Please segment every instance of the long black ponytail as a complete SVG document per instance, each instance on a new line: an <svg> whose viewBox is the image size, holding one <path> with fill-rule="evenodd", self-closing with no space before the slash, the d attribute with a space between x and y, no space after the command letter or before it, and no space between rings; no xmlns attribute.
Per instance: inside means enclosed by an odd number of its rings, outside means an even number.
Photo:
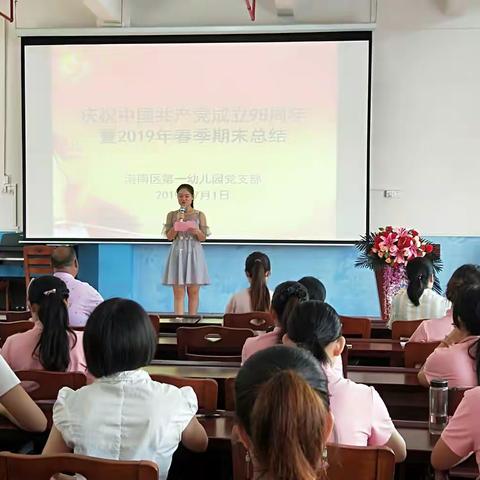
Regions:
<svg viewBox="0 0 480 480"><path fill-rule="evenodd" d="M410 300L415 306L419 306L420 302L419 301L424 291L428 286L434 272L432 263L429 259L422 257L416 257L408 262L406 269L408 280L407 294Z"/></svg>
<svg viewBox="0 0 480 480"><path fill-rule="evenodd" d="M287 327L287 332L288 338L297 344L297 346L307 349L323 364L329 363L329 358L324 348L342 335L342 325L339 317L335 309L328 304L317 300L310 300L297 304L288 320Z"/></svg>
<svg viewBox="0 0 480 480"><path fill-rule="evenodd" d="M29 287L28 293L28 297L30 304L38 306L38 317L43 326L39 340L32 353L38 355L39 361L46 370L55 371L66 371L70 363L70 337L71 335L75 346L77 339L75 333L69 326L69 320L67 307L65 302L68 298L69 291L65 283L59 278L52 276L44 276L33 280Z"/></svg>
<svg viewBox="0 0 480 480"><path fill-rule="evenodd" d="M271 271L271 266L269 258L266 254L257 251L250 254L247 258L245 264L245 271L251 279L250 292L251 306L253 311L269 311L271 302L269 290L266 283L266 274Z"/></svg>

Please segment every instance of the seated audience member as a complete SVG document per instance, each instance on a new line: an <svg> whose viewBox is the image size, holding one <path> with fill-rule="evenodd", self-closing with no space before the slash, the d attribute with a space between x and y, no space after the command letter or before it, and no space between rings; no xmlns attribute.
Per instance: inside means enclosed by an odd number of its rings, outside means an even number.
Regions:
<svg viewBox="0 0 480 480"><path fill-rule="evenodd" d="M390 328L392 322L398 320L413 320L439 318L444 317L450 305L447 299L437 293L432 289L434 282L434 275L433 264L429 259L422 257L418 257L409 261L407 265L406 270L408 281L408 287L397 292L392 301L392 307L391 316L388 324Z"/></svg>
<svg viewBox="0 0 480 480"><path fill-rule="evenodd" d="M409 342L431 342L442 341L452 330L453 326L452 309L450 308L444 317L437 319L424 320L418 327L410 338ZM454 305L456 297L459 290L465 285L475 285L480 284L480 266L471 264L465 264L455 270L447 285L446 292L446 298Z"/></svg>
<svg viewBox="0 0 480 480"><path fill-rule="evenodd" d="M326 289L322 282L316 278L312 276L306 276L301 278L298 282L305 286L308 292L309 298L311 300L316 300L324 302L326 298Z"/></svg>
<svg viewBox="0 0 480 480"><path fill-rule="evenodd" d="M88 369L97 378L94 383L75 391L66 387L61 389L53 410L53 426L43 454L52 454L69 452L108 459L129 460L151 460L158 464L161 480L166 479L173 455L180 441L189 449L200 452L207 448L208 438L204 429L196 418L197 398L191 387L180 388L152 381L147 372L140 368L150 363L155 353L156 343L154 332L148 316L142 307L134 301L116 298L101 303L89 317L84 334L84 346Z"/></svg>
<svg viewBox="0 0 480 480"><path fill-rule="evenodd" d="M103 300L100 294L91 286L87 283L76 279L79 270L79 266L75 251L72 247L57 247L52 254L52 260L54 271L54 275L65 282L69 291L69 302L68 306L69 320L70 325L74 327L84 327L90 314Z"/></svg>
<svg viewBox="0 0 480 480"><path fill-rule="evenodd" d="M281 344L283 334L285 333L287 320L291 312L297 303L308 300L308 293L305 287L297 282L291 281L287 281L278 285L275 290L272 299L271 307L270 311L275 322L276 326L273 331L261 334L255 337L248 338L245 343L242 350L242 363L246 361L248 357L257 351L277 344Z"/></svg>
<svg viewBox="0 0 480 480"><path fill-rule="evenodd" d="M480 465L480 417L479 413L480 397L480 387L476 387L465 392L463 399L441 435L440 439L436 443L432 452L431 461L433 467L439 471L444 471L448 470L470 454L475 452L477 465Z"/></svg>
<svg viewBox="0 0 480 480"><path fill-rule="evenodd" d="M67 302L69 295L68 289L62 280L53 276L42 276L31 281L28 290L28 304L35 325L32 329L22 333L15 334L7 338L1 351L2 355L13 370L77 371L86 373L86 362L83 347L83 332L76 332L69 327L68 320Z"/></svg>
<svg viewBox="0 0 480 480"><path fill-rule="evenodd" d="M238 373L235 384L237 431L253 463L254 479L311 480L326 479L323 453L326 447L326 443L332 429L333 419L329 412L328 401L327 382L321 367L309 353L300 349L279 346L275 346L256 353L247 360Z"/></svg>
<svg viewBox="0 0 480 480"><path fill-rule="evenodd" d="M458 387L473 387L479 385L480 368L480 352L478 348L480 336L480 284L471 286L464 286L458 293L453 308L453 319L455 327L452 331L429 356L418 375L419 381L423 386L428 386L433 378L447 379L449 388Z"/></svg>
<svg viewBox="0 0 480 480"><path fill-rule="evenodd" d="M403 461L406 456L406 448L404 440L397 431L394 426L384 402L374 388L343 378L332 368L334 359L340 356L345 346L345 339L342 335L340 319L336 312L329 304L318 301L308 301L296 306L288 321L284 343L301 347L311 352L321 363L327 376L331 410L335 420L334 431L329 441L354 446L388 446L394 451L397 463Z"/></svg>
<svg viewBox="0 0 480 480"><path fill-rule="evenodd" d="M43 432L47 426L47 419L42 411L20 385L20 381L2 357L0 355L0 413L6 416L11 421L23 430L34 432Z"/></svg>
<svg viewBox="0 0 480 480"><path fill-rule="evenodd" d="M255 311L270 311L270 304L271 294L267 286L267 280L271 271L270 261L268 256L261 252L253 252L247 258L245 264L245 273L250 284L250 287L242 290L233 295L229 301L226 308L225 313L245 313Z"/></svg>

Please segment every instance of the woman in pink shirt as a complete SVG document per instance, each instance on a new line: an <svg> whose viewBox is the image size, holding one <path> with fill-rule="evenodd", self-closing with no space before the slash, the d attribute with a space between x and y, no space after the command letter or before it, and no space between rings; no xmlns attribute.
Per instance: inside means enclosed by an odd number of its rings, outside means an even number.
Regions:
<svg viewBox="0 0 480 480"><path fill-rule="evenodd" d="M256 251L250 254L245 261L245 273L250 284L249 288L241 290L232 296L227 305L225 313L246 313L254 311L264 311L266 312L270 310L270 305L271 295L266 283L271 271L271 266L269 257L264 253Z"/></svg>
<svg viewBox="0 0 480 480"><path fill-rule="evenodd" d="M437 319L424 320L418 327L409 340L411 342L434 342L444 340L447 335L451 333L453 325L452 309L449 309L444 317ZM456 297L461 287L465 285L473 285L480 284L480 266L472 264L465 264L455 270L447 285L446 292L446 298L454 305Z"/></svg>
<svg viewBox="0 0 480 480"><path fill-rule="evenodd" d="M458 293L453 308L453 319L455 327L452 331L440 344L427 359L422 369L418 375L419 382L424 386L428 386L433 378L448 380L448 387L473 387L479 385L480 361L479 341L480 337L480 285L463 286Z"/></svg>
<svg viewBox="0 0 480 480"><path fill-rule="evenodd" d="M308 300L308 293L306 288L298 282L292 281L287 281L278 285L275 290L272 299L270 311L275 322L276 326L273 331L266 333L247 339L242 350L242 364L253 354L258 351L277 344L281 344L283 335L285 334L287 320L295 306L300 302Z"/></svg>
<svg viewBox="0 0 480 480"><path fill-rule="evenodd" d="M480 397L480 386L465 392L464 397L435 446L432 452L431 461L434 468L440 471L444 471L449 469L473 452L475 453L477 464L480 465L480 417L479 413Z"/></svg>
<svg viewBox="0 0 480 480"><path fill-rule="evenodd" d="M389 446L394 452L397 463L403 461L406 456L406 444L394 426L384 403L374 388L353 382L340 376L333 368L334 359L340 356L345 346L345 339L342 335L342 327L338 314L329 304L318 301L308 301L298 305L289 317L284 343L297 345L310 351L321 362L327 376L331 410L334 417L334 429L330 441L343 444L357 446Z"/></svg>
<svg viewBox="0 0 480 480"><path fill-rule="evenodd" d="M43 276L32 281L28 290L28 298L29 306L35 326L31 330L10 336L6 341L1 351L3 357L14 371L25 370L74 371L86 372L86 362L83 349L83 332L75 332L69 326L69 320L67 307L68 289L62 280L53 276Z"/></svg>

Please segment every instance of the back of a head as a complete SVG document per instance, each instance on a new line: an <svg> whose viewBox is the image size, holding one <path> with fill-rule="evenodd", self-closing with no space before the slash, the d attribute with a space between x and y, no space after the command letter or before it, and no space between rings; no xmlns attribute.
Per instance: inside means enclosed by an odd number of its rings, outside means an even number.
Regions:
<svg viewBox="0 0 480 480"><path fill-rule="evenodd" d="M251 356L240 369L235 385L236 399L236 413L238 421L250 439L258 466L265 474L266 478L273 478L287 480L315 480L322 477L322 455L327 441L329 420L327 379L320 365L310 353L302 349L283 346L275 346L260 351Z"/></svg>
<svg viewBox="0 0 480 480"><path fill-rule="evenodd" d="M480 284L461 287L456 295L456 300L453 306L453 321L456 326L466 331L469 335L476 336L480 336ZM477 341L470 350L470 354L475 361L477 376L477 382L480 386L480 341Z"/></svg>
<svg viewBox="0 0 480 480"><path fill-rule="evenodd" d="M63 269L74 266L74 263L76 259L76 255L75 251L73 247L65 246L57 247L53 250L51 257L54 269Z"/></svg>
<svg viewBox="0 0 480 480"><path fill-rule="evenodd" d="M446 290L446 296L449 301L453 304L455 303L458 291L464 286L475 285L480 284L480 266L473 264L465 264L456 269L448 282Z"/></svg>
<svg viewBox="0 0 480 480"><path fill-rule="evenodd" d="M270 294L266 282L266 273L271 271L271 267L269 257L264 253L256 251L251 253L246 259L245 266L245 272L251 278L250 292L251 306L253 311L268 311L270 308Z"/></svg>
<svg viewBox="0 0 480 480"><path fill-rule="evenodd" d="M122 371L133 370L149 364L154 357L156 346L156 339L152 324L145 310L137 303L131 300L119 298L113 298L103 302L97 306L88 319L84 333L83 342L88 370L97 378L114 374Z"/></svg>
<svg viewBox="0 0 480 480"><path fill-rule="evenodd" d="M328 362L328 357L325 351L325 347L339 338L342 334L342 327L339 316L333 307L326 303L315 300L310 300L305 302L298 304L293 311L287 323L287 334L289 338L299 346L308 350L322 363Z"/></svg>
<svg viewBox="0 0 480 480"><path fill-rule="evenodd" d="M416 257L408 262L406 268L406 272L408 280L407 294L410 300L415 306L419 306L419 301L424 291L428 286L428 284L434 272L432 262L428 259L424 257Z"/></svg>
<svg viewBox="0 0 480 480"><path fill-rule="evenodd" d="M464 329L472 335L480 335L480 285L466 285L458 290L456 301L453 307L453 319L456 326Z"/></svg>
<svg viewBox="0 0 480 480"><path fill-rule="evenodd" d="M308 292L309 300L325 301L326 297L326 289L322 282L316 278L312 276L306 276L301 278L298 282L305 286Z"/></svg>
<svg viewBox="0 0 480 480"><path fill-rule="evenodd" d="M272 298L271 307L275 312L280 326L282 330L282 334L286 331L288 318L295 307L298 303L305 301L309 299L307 290L303 285L298 282L292 281L286 281L278 285L275 290Z"/></svg>
<svg viewBox="0 0 480 480"><path fill-rule="evenodd" d="M70 335L74 337L74 342L76 341L76 337L73 331L69 328L68 310L65 302L68 299L69 291L65 283L57 277L48 275L36 278L30 284L28 290L28 299L34 311L36 311L38 318L42 325L42 330L37 344L34 350L38 354L39 360L42 365L46 370L55 371L63 371L67 370L70 360Z"/></svg>

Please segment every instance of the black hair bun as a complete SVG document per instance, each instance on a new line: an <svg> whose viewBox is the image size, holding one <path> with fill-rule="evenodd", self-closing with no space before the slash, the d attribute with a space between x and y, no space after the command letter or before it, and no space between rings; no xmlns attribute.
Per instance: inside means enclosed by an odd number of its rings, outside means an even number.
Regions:
<svg viewBox="0 0 480 480"><path fill-rule="evenodd" d="M295 283L287 288L284 293L285 297L285 300L289 300L287 299L292 296L297 298L301 301L305 301L308 300L308 292L304 286L298 283Z"/></svg>

